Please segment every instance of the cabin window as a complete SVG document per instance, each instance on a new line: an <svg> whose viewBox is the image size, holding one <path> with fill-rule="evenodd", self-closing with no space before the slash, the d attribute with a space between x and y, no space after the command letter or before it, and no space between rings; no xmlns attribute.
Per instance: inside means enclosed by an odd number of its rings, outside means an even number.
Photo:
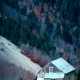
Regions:
<svg viewBox="0 0 80 80"><path fill-rule="evenodd" d="M49 73L53 73L53 68L55 67L49 67Z"/></svg>

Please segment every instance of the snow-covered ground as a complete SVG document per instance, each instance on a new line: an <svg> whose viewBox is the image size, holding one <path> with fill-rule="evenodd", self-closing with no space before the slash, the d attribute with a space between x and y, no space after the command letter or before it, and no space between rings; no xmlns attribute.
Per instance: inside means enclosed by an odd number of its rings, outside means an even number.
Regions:
<svg viewBox="0 0 80 80"><path fill-rule="evenodd" d="M28 58L22 54L20 53L20 49L12 43L6 39L1 36L0 37L0 58L4 58L4 59L12 64L16 65L17 67L21 67L23 69L27 71L29 71L36 75L37 75L37 74L41 69L41 67L37 64L33 62Z"/></svg>

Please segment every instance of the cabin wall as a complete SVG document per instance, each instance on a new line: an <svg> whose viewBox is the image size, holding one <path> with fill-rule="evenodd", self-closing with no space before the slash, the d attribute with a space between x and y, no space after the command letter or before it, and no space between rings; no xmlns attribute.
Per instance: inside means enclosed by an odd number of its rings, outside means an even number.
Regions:
<svg viewBox="0 0 80 80"><path fill-rule="evenodd" d="M65 75L64 80L75 80L75 76L76 77L74 72L75 71L71 72Z"/></svg>
<svg viewBox="0 0 80 80"><path fill-rule="evenodd" d="M39 77L44 78L45 74L48 73L49 73L49 67L54 67L53 70L53 72L61 72L58 68L51 63L47 64L47 66L43 67L43 69L39 71L38 76L38 78L41 78ZM60 80L62 80L61 78ZM58 80L59 80L59 79L58 78Z"/></svg>
<svg viewBox="0 0 80 80"><path fill-rule="evenodd" d="M49 73L49 67L53 67L53 72L63 72L61 71L57 68L57 67L50 63L42 69L41 72L48 73Z"/></svg>
<svg viewBox="0 0 80 80"><path fill-rule="evenodd" d="M38 77L40 78L44 78L45 74L48 73L49 73L49 67L54 67L53 70L53 72L63 72L59 70L56 66L51 63L50 63L44 67L40 72L39 70ZM46 80L75 80L75 71L73 71L65 75L64 79L43 79Z"/></svg>

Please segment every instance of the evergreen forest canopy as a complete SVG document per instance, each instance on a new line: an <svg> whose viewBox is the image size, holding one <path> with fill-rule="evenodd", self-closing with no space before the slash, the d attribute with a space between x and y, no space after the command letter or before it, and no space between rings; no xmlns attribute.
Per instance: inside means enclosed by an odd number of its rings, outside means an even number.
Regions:
<svg viewBox="0 0 80 80"><path fill-rule="evenodd" d="M15 21L12 19L8 18L5 20L4 21L4 17L0 17L1 25L2 26L0 30L1 33L0 34L8 38L9 40L10 38L12 42L17 43L19 41L23 42L24 43L29 43L30 45L38 47L40 50L44 45L46 49L46 46L43 44L46 43L44 44L49 45L48 43L49 41L49 37L52 33L52 31L54 27L54 25L50 22L49 17L48 15L46 18L46 22L45 22L47 26L42 39L42 36L38 37L37 37L33 34L31 33L33 32L29 32L29 30L31 31L35 29L39 32L40 35L40 26L41 26L38 21L38 19L34 13L35 12L33 12L29 14L28 17L28 24L29 28L28 29L30 30L25 29L24 27L20 27L20 24L17 24L16 21ZM60 24L56 25L58 26L56 31L55 33L56 37L58 35L62 37L63 35L63 39L67 42L71 43L72 44L71 34L70 36L69 32L72 28L77 27L77 28L73 33L73 34L76 38L77 39L79 40L80 35L79 31L80 33L80 1L78 0L33 0L35 5L39 5L40 1L43 6L43 3L46 3L48 7L49 6L53 6L53 8L55 4L56 6L57 11L60 11L61 16L59 17L60 21L62 17L63 19L64 20L62 24L63 28L63 32L61 35L60 31L60 27L59 29ZM20 9L18 3L18 1L16 0L2 0L2 3L4 3L13 8L14 8L19 11ZM21 14L24 15L25 15L25 9L24 7L21 11ZM2 10L1 6L0 9L1 8L0 10L2 14L3 11ZM42 7L41 10L42 8L42 12L41 13L45 12L44 11ZM0 6L3 5L0 2ZM49 48L51 46L47 47ZM24 0L19 0L22 1ZM4 23L5 21L5 25ZM56 18L56 15L55 16ZM10 35L12 36L9 36Z"/></svg>

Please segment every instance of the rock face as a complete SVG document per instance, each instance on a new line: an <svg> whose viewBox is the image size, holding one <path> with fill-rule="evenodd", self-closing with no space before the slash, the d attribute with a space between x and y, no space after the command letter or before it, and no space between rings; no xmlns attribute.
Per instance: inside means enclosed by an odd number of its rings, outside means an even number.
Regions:
<svg viewBox="0 0 80 80"><path fill-rule="evenodd" d="M37 75L37 74L41 69L42 68L38 65L34 63L28 58L24 56L24 55L20 53L20 49L12 43L1 36L0 37L0 58L2 58L8 62L15 65L16 66L21 68L27 71L29 71L35 75Z"/></svg>

